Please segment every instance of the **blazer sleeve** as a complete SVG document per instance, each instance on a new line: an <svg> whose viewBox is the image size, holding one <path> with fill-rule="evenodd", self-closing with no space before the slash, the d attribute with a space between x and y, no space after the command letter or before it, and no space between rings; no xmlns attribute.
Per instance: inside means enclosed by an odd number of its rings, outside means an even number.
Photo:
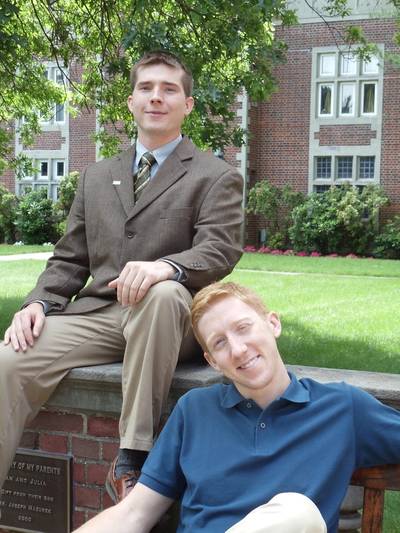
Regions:
<svg viewBox="0 0 400 533"><path fill-rule="evenodd" d="M243 179L240 173L230 167L213 182L206 192L200 205L194 225L193 245L190 249L164 257L184 267L188 278L182 284L193 290L198 290L207 285L224 277L230 273L242 255L241 236L241 227L244 220L242 203L243 197Z"/></svg>
<svg viewBox="0 0 400 533"><path fill-rule="evenodd" d="M36 286L28 295L25 300L23 306L27 305L36 299L51 301L58 310L63 310L71 299L84 287L90 275L88 250L85 227L85 211L84 202L85 172L79 180L77 192L68 217L67 231L55 246L54 255L48 260L46 268L38 279Z"/></svg>

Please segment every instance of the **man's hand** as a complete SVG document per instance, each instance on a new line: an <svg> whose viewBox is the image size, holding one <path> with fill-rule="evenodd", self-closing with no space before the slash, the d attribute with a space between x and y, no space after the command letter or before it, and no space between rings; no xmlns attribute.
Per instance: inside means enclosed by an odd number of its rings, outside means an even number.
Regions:
<svg viewBox="0 0 400 533"><path fill-rule="evenodd" d="M119 277L109 282L108 287L117 289L117 299L120 304L124 306L129 305L133 305L141 301L145 296L151 286L161 281L172 279L175 273L175 269L169 264L163 261L150 262L140 261L131 261L126 263Z"/></svg>
<svg viewBox="0 0 400 533"><path fill-rule="evenodd" d="M21 348L24 353L27 349L28 346L33 347L35 338L38 338L43 328L45 321L45 316L42 305L38 302L34 302L15 314L11 324L6 331L4 337L4 342L7 346L11 342L13 349L18 352Z"/></svg>

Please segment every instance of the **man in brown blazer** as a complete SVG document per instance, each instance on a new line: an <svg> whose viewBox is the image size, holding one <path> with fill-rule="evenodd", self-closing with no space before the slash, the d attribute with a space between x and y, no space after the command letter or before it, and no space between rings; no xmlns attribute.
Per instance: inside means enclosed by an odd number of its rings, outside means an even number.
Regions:
<svg viewBox="0 0 400 533"><path fill-rule="evenodd" d="M16 313L0 347L0 487L5 478L26 422L33 418L64 376L74 367L123 361L122 385L123 401L120 422L120 451L109 472L106 485L115 502L122 499L134 485L157 431L177 361L195 352L189 324L189 310L193 294L209 283L222 278L231 271L241 255L240 228L242 221L242 178L238 172L211 154L199 151L188 138L181 136L181 124L193 107L191 75L178 58L164 51L146 54L133 68L131 75L132 93L128 98L128 106L137 124L138 134L135 146L117 156L89 166L82 176L69 217L67 232L55 247L54 254L20 311Z"/></svg>

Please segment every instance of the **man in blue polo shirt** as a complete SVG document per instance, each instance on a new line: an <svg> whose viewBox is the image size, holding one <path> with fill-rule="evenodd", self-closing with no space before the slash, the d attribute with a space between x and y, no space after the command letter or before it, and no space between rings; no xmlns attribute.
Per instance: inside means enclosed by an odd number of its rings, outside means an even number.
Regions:
<svg viewBox="0 0 400 533"><path fill-rule="evenodd" d="M367 393L343 383L321 384L309 379L298 380L286 370L275 342L281 332L281 324L277 315L267 310L260 298L248 289L232 283L215 283L199 292L193 301L192 312L193 329L204 350L207 362L230 380L232 384L219 384L208 388L192 390L180 399L145 464L138 484L124 502L106 511L79 529L79 533L147 533L175 499L182 500L179 533L271 533L336 533L340 506L352 473L356 468L388 463L400 463L400 412L382 404Z"/></svg>

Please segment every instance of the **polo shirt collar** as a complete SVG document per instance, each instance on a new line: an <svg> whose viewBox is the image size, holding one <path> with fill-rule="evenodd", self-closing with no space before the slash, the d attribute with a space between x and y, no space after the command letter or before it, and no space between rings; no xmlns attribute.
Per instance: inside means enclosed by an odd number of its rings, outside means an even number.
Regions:
<svg viewBox="0 0 400 533"><path fill-rule="evenodd" d="M290 403L308 403L310 400L310 394L308 389L297 378L292 372L288 372L290 380L288 387L280 397L276 398L275 402L281 400L285 400ZM233 384L229 384L223 391L221 399L221 406L225 408L231 408L246 400L240 393Z"/></svg>

